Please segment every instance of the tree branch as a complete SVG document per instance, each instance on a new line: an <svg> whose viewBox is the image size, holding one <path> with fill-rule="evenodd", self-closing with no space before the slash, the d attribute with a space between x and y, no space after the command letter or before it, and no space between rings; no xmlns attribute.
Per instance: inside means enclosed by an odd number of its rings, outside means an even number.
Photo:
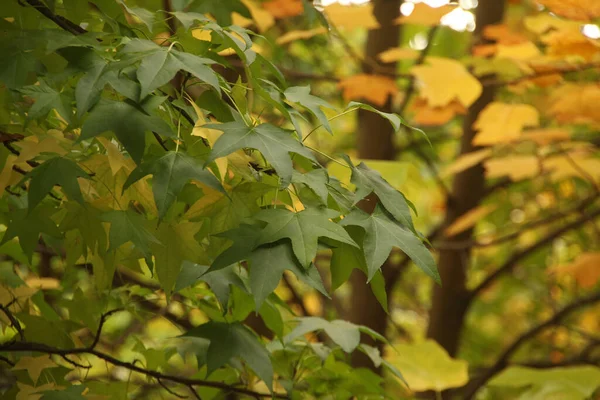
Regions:
<svg viewBox="0 0 600 400"><path fill-rule="evenodd" d="M600 215L600 208L587 215L585 215L557 229L535 243L515 254L510 258L500 267L485 278L480 284L470 291L469 296L469 301L471 301L479 294L503 275L509 272L523 259L535 251L551 243L552 241L570 230L578 228L582 224L591 220L592 220Z"/></svg>
<svg viewBox="0 0 600 400"><path fill-rule="evenodd" d="M66 18L59 15L54 14L50 9L39 0L25 0L27 3L47 18L63 29L75 35L83 34L87 32L86 30Z"/></svg>
<svg viewBox="0 0 600 400"><path fill-rule="evenodd" d="M600 291L591 295L579 299L571 303L543 322L535 326L521 335L502 353L493 366L486 371L483 375L478 378L472 386L468 387L463 399L468 400L473 399L478 390L482 387L494 376L506 367L510 358L519 348L523 344L527 341L533 338L548 327L558 324L571 313L579 309L590 305L600 301Z"/></svg>

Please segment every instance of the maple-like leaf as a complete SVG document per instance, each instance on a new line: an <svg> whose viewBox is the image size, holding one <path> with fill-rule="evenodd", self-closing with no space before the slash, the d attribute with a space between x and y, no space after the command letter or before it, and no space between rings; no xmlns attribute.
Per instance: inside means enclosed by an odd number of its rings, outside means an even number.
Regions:
<svg viewBox="0 0 600 400"><path fill-rule="evenodd" d="M581 288L588 289L594 287L600 280L600 252L587 252L579 255L572 263L551 268L549 272L558 274L559 275L569 275L575 278L576 281Z"/></svg>
<svg viewBox="0 0 600 400"><path fill-rule="evenodd" d="M579 21L589 21L593 19L600 18L600 4L595 0L537 0L537 2L547 7L552 12L560 16Z"/></svg>
<svg viewBox="0 0 600 400"><path fill-rule="evenodd" d="M185 333L182 337L194 337L208 339L210 342L206 356L208 371L208 375L220 367L230 362L233 357L239 357L243 359L258 376L266 383L269 388L272 388L273 378L273 368L267 351L254 334L247 328L239 322L235 322L231 324L220 322L211 321L194 328Z"/></svg>
<svg viewBox="0 0 600 400"><path fill-rule="evenodd" d="M497 208L497 206L493 205L480 205L468 211L459 217L449 226L444 230L444 234L448 237L456 235L476 225L480 221Z"/></svg>
<svg viewBox="0 0 600 400"><path fill-rule="evenodd" d="M261 6L270 13L276 18L279 19L297 16L304 14L304 6L302 0L267 0L269 1L261 2Z"/></svg>
<svg viewBox="0 0 600 400"><path fill-rule="evenodd" d="M71 199L83 205L84 201L77 178L84 178L89 179L89 175L76 163L69 159L61 157L54 157L33 169L26 177L31 179L29 186L28 197L28 206L30 210L34 209L52 189L56 185L60 185L63 192Z"/></svg>
<svg viewBox="0 0 600 400"><path fill-rule="evenodd" d="M51 368L55 368L59 366L51 360L49 355L43 355L38 357L22 356L16 364L12 368L12 370L26 370L34 384L36 384L41 373L44 369Z"/></svg>
<svg viewBox="0 0 600 400"><path fill-rule="evenodd" d="M209 124L204 127L224 131L223 135L216 141L206 163L209 163L220 157L223 157L241 148L253 148L259 150L276 171L281 179L281 186L286 187L292 178L293 166L289 153L296 153L316 162L316 160L311 152L304 146L290 135L290 133L271 124L265 123L250 128L241 122L230 122L222 124Z"/></svg>
<svg viewBox="0 0 600 400"><path fill-rule="evenodd" d="M285 33L277 38L275 42L279 45L282 45L300 40L305 40L313 37L318 35L325 34L329 31L324 27L319 27L314 29L306 30L290 31Z"/></svg>
<svg viewBox="0 0 600 400"><path fill-rule="evenodd" d="M266 222L267 226L259 233L258 244L271 243L283 239L290 239L294 253L304 268L308 268L316 255L319 236L355 246L357 245L340 225L329 220L340 215L332 210L311 208L296 213L285 209L267 209L258 213L254 218Z"/></svg>
<svg viewBox="0 0 600 400"><path fill-rule="evenodd" d="M227 267L215 270L206 265L202 265L187 261L184 261L177 279L174 290L179 291L193 285L198 281L202 281L207 283L221 305L225 313L227 311L228 303L231 292L231 286L236 286L247 292L246 282L241 277L239 266L235 265L230 265Z"/></svg>
<svg viewBox="0 0 600 400"><path fill-rule="evenodd" d="M457 61L452 59L436 57L427 57L425 64L413 66L410 71L415 77L418 83L419 91L420 96L426 99L430 107L441 107L446 105L456 99L465 107L469 107L478 99L482 92L482 86L480 82L468 72L464 65Z"/></svg>
<svg viewBox="0 0 600 400"><path fill-rule="evenodd" d="M159 243L157 239L145 228L146 222L145 218L141 215L129 210L114 210L105 213L101 216L103 220L111 224L109 234L110 245L109 250L115 250L124 243L131 241L146 256L151 256L150 243Z"/></svg>
<svg viewBox="0 0 600 400"><path fill-rule="evenodd" d="M372 214L368 214L360 210L354 210L343 219L341 224L345 226L353 225L362 227L366 232L363 243L368 269L368 279L370 280L385 261L394 247L399 248L410 257L417 266L440 284L440 279L433 256L418 237L411 231L403 227L378 205Z"/></svg>
<svg viewBox="0 0 600 400"><path fill-rule="evenodd" d="M369 74L358 74L341 80L338 85L343 91L343 96L345 101L356 100L366 100L375 105L381 107L385 105L389 97L398 94L398 89L394 80L386 76Z"/></svg>
<svg viewBox="0 0 600 400"><path fill-rule="evenodd" d="M507 104L499 102L492 102L486 106L484 110L479 115L473 127L479 131L472 142L477 145L491 145L499 143L507 143L519 138L524 127L539 125L539 113L533 106L525 104Z"/></svg>
<svg viewBox="0 0 600 400"><path fill-rule="evenodd" d="M35 100L33 105L28 112L28 117L32 119L36 119L47 115L50 110L55 109L69 124L71 121L72 113L68 98L66 98L64 94L58 92L49 86L42 80L39 85L34 85L21 88L19 91Z"/></svg>
<svg viewBox="0 0 600 400"><path fill-rule="evenodd" d="M225 191L216 177L208 171L203 169L194 159L180 152L168 152L158 159L148 163L143 163L136 168L130 175L124 185L123 191L133 184L149 174L153 175L152 189L159 215L159 220L163 218L174 201L186 183L192 179L201 182L214 189L224 193Z"/></svg>
<svg viewBox="0 0 600 400"><path fill-rule="evenodd" d="M333 109L334 107L328 103L328 102L310 94L310 86L297 86L291 87L285 90L284 94L287 100L291 102L297 103L309 110L319 121L327 131L333 134L332 130L327 117L323 112L320 107L323 107Z"/></svg>
<svg viewBox="0 0 600 400"><path fill-rule="evenodd" d="M173 132L167 123L161 118L149 115L136 106L125 102L107 101L96 106L83 124L79 141L92 138L102 133L110 131L114 133L118 139L129 153L134 161L139 164L141 162L145 148L145 132L154 132L168 136L173 136Z"/></svg>
<svg viewBox="0 0 600 400"><path fill-rule="evenodd" d="M351 6L335 3L326 6L324 12L330 24L336 27L340 27L348 29L362 28L371 29L376 29L380 27L380 25L373 13L373 5L369 3L360 5L351 5Z"/></svg>
<svg viewBox="0 0 600 400"><path fill-rule="evenodd" d="M322 169L316 169L303 174L296 171L294 171L292 178L292 183L300 183L305 185L313 191L318 197L321 201L323 205L327 205L327 201L329 194L328 186L329 181L329 177L326 171Z"/></svg>
<svg viewBox="0 0 600 400"><path fill-rule="evenodd" d="M219 82L216 74L209 65L216 63L212 60L158 45L148 40L135 39L126 44L123 50L124 53L143 53L147 55L143 58L137 71L137 77L141 85L141 92L140 97L143 98L155 89L169 82L179 70L184 70L212 87L218 92L220 92Z"/></svg>
<svg viewBox="0 0 600 400"><path fill-rule="evenodd" d="M442 17L456 9L456 5L443 5L440 7L433 7L428 4L419 2L421 3L414 4L414 6L410 12L395 19L394 22L397 24L411 24L429 26L439 25Z"/></svg>
<svg viewBox="0 0 600 400"><path fill-rule="evenodd" d="M410 211L409 204L403 194L391 186L381 175L378 171L371 169L363 162L355 166L347 159L352 169L351 182L356 185L355 204L366 197L371 193L375 193L383 205L392 216L414 232L414 227Z"/></svg>
<svg viewBox="0 0 600 400"><path fill-rule="evenodd" d="M411 48L401 47L387 49L387 50L378 54L377 57L379 60L385 63L390 63L401 60L414 60L418 57L420 53L416 50Z"/></svg>

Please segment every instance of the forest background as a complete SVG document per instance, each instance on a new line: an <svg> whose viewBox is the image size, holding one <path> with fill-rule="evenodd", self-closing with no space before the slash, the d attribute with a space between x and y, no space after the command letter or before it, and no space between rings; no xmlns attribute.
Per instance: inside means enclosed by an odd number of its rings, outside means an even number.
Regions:
<svg viewBox="0 0 600 400"><path fill-rule="evenodd" d="M327 398L593 399L600 389L600 205L600 134L600 3L594 0L371 0L336 1L280 0L6 0L0 8L0 224L0 392L3 399Z"/></svg>

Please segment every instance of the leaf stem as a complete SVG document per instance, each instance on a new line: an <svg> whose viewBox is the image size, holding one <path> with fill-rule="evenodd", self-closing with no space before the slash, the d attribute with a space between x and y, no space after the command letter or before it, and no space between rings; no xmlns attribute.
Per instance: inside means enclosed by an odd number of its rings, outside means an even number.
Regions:
<svg viewBox="0 0 600 400"><path fill-rule="evenodd" d="M340 165L351 169L351 167L339 161L325 153L317 149L310 146L306 145L307 148L325 157L331 161L332 161Z"/></svg>
<svg viewBox="0 0 600 400"><path fill-rule="evenodd" d="M340 117L356 110L360 108L361 107L355 107L345 111L330 118L328 118L328 121L332 121L339 117ZM304 139L302 139L302 142L306 141L315 131L322 127L323 127L323 123L321 123L308 133Z"/></svg>

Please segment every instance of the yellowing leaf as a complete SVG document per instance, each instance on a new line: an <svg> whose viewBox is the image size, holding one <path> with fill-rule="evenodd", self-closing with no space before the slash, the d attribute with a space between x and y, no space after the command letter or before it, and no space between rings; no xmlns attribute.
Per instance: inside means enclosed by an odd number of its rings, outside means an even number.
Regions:
<svg viewBox="0 0 600 400"><path fill-rule="evenodd" d="M548 128L544 129L540 129L523 131L521 136L522 140L528 140L533 141L538 144L543 145L548 144L554 142L568 140L570 137L570 133L568 130L561 128Z"/></svg>
<svg viewBox="0 0 600 400"><path fill-rule="evenodd" d="M311 38L317 35L323 34L327 33L327 29L323 27L320 27L309 30L297 30L288 32L281 36L276 39L276 43L280 45L286 44L298 40L302 40Z"/></svg>
<svg viewBox="0 0 600 400"><path fill-rule="evenodd" d="M385 63L389 63L400 60L412 60L417 58L419 54L417 50L409 48L403 47L398 47L394 48L391 48L379 54L378 54L377 58Z"/></svg>
<svg viewBox="0 0 600 400"><path fill-rule="evenodd" d="M484 164L486 172L486 178L495 178L504 176L508 176L512 181L517 181L535 176L539 173L539 161L537 157L533 156L509 156L501 158L488 160Z"/></svg>
<svg viewBox="0 0 600 400"><path fill-rule="evenodd" d="M470 168L475 165L490 157L492 153L492 148L486 148L480 150L468 153L461 156L442 171L441 176L446 177L463 171Z"/></svg>
<svg viewBox="0 0 600 400"><path fill-rule="evenodd" d="M496 50L496 58L506 58L516 60L526 60L537 57L541 55L541 53L538 48L534 43L528 41L523 43L506 45L502 44L497 45Z"/></svg>
<svg viewBox="0 0 600 400"><path fill-rule="evenodd" d="M560 30L563 29L576 28L580 26L580 24L575 22L562 19L550 14L545 13L541 13L536 15L527 17L524 20L525 27L530 31L537 34L541 34L546 32L552 29L556 29Z"/></svg>
<svg viewBox="0 0 600 400"><path fill-rule="evenodd" d="M16 364L11 370L26 370L34 383L37 383L39 377L41 373L44 369L57 367L58 365L51 360L49 355L45 355L37 357L22 356Z"/></svg>
<svg viewBox="0 0 600 400"><path fill-rule="evenodd" d="M376 29L381 27L373 15L373 5L369 3L358 6L347 6L335 3L325 7L324 12L331 24L336 27L341 27L349 29L357 28Z"/></svg>
<svg viewBox="0 0 600 400"><path fill-rule="evenodd" d="M16 159L17 161L17 156L10 154L7 157L5 162L0 173L0 197L4 192L6 187L9 186L11 181L13 177L13 172L12 168L15 164Z"/></svg>
<svg viewBox="0 0 600 400"><path fill-rule="evenodd" d="M524 127L529 126L535 126L539 125L539 113L533 106L525 104L509 104L497 102L492 102L480 113L473 127L480 132L474 138L473 143L477 145L490 145L510 142L519 138Z"/></svg>
<svg viewBox="0 0 600 400"><path fill-rule="evenodd" d="M457 115L462 115L466 114L466 108L461 104L455 100L442 107L432 107L423 99L419 98L413 102L410 109L416 113L411 120L418 125L427 126L440 126L449 122Z"/></svg>
<svg viewBox="0 0 600 400"><path fill-rule="evenodd" d="M600 55L600 44L595 40L589 38L582 34L580 27L569 29L563 29L551 32L542 37L541 41L547 45L547 55L558 58L562 60L571 56L579 56L587 61L591 60Z"/></svg>
<svg viewBox="0 0 600 400"><path fill-rule="evenodd" d="M555 181L565 178L576 176L581 178L587 180L591 177L597 180L600 173L600 159L597 158L585 152L577 151L574 151L567 153L569 155L560 155L548 158L543 163L545 169L551 171L551 179Z"/></svg>
<svg viewBox="0 0 600 400"><path fill-rule="evenodd" d="M43 394L42 392L51 390L56 388L54 383L49 383L42 385L36 387L27 385L17 381L17 386L19 390L14 400L37 400L41 398Z"/></svg>
<svg viewBox="0 0 600 400"><path fill-rule="evenodd" d="M304 10L303 4L301 0L270 0L262 3L262 7L270 13L274 17L278 19L297 16L303 14Z"/></svg>
<svg viewBox="0 0 600 400"><path fill-rule="evenodd" d="M192 35L195 39L209 42L212 40L211 35L212 30L204 29L192 29ZM227 48L218 52L217 54L224 57L229 56L236 54L235 50L232 48ZM257 53L262 53L263 51L262 47L258 46L257 44L253 44L251 49ZM231 32L231 36L236 37L240 42L244 42L244 39L240 35L235 32Z"/></svg>
<svg viewBox="0 0 600 400"><path fill-rule="evenodd" d="M468 362L461 360L457 360L450 358L447 352L438 344L430 339L423 342L414 344L397 344L393 347L398 351L388 357L391 364L392 364L400 370L411 390L416 391L423 391L432 390L440 392L446 389L463 386L468 380Z"/></svg>
<svg viewBox="0 0 600 400"><path fill-rule="evenodd" d="M248 8L255 23L259 31L263 32L267 30L275 24L274 16L267 10L266 10L254 1L248 0L242 0L242 3ZM235 24L235 17L233 23Z"/></svg>
<svg viewBox="0 0 600 400"><path fill-rule="evenodd" d="M395 24L410 24L430 26L434 26L439 24L442 17L455 9L457 5L445 5L436 8L432 7L425 3L416 3L413 9L408 15L403 15L395 19Z"/></svg>
<svg viewBox="0 0 600 400"><path fill-rule="evenodd" d="M27 286L38 289L47 290L52 290L60 288L60 281L54 278L44 277L30 277L25 280Z"/></svg>
<svg viewBox="0 0 600 400"><path fill-rule="evenodd" d="M600 124L600 109L597 104L600 104L600 85L596 84L586 84L582 85L572 84L567 84L554 91L550 99L550 105L548 113L561 123L587 123L596 125Z"/></svg>
<svg viewBox="0 0 600 400"><path fill-rule="evenodd" d="M107 150L107 155L110 167L113 175L115 175L124 167L127 171L131 171L135 168L135 164L131 158L125 158L123 154L119 149L116 144L107 139L102 137L98 137L97 139L103 146Z"/></svg>
<svg viewBox="0 0 600 400"><path fill-rule="evenodd" d="M420 92L420 96L426 99L429 105L433 107L442 107L457 99L463 106L468 107L480 97L482 91L482 87L479 81L471 75L463 65L458 61L446 58L432 57L428 57L425 65L416 66L411 69L411 73L416 77Z"/></svg>
<svg viewBox="0 0 600 400"><path fill-rule="evenodd" d="M60 155L65 155L68 151L60 145L59 140L52 136L48 136L38 142L38 136L29 136L18 143L20 150L20 154L14 163L23 163L44 152L51 153L56 153Z"/></svg>
<svg viewBox="0 0 600 400"><path fill-rule="evenodd" d="M536 0L542 5L546 7L555 14L572 20L587 21L600 17L600 3L596 0Z"/></svg>
<svg viewBox="0 0 600 400"><path fill-rule="evenodd" d="M356 100L366 100L371 103L380 107L386 104L389 96L393 96L398 93L398 89L394 80L388 77L379 75L358 74L340 81L338 85L343 91L343 96L345 101Z"/></svg>
<svg viewBox="0 0 600 400"><path fill-rule="evenodd" d="M600 252L593 252L589 253L581 253L572 263L552 268L549 272L558 274L559 275L569 275L573 276L579 285L581 287L585 289L595 286L598 281L600 281Z"/></svg>
<svg viewBox="0 0 600 400"><path fill-rule="evenodd" d="M448 237L454 236L468 229L473 227L476 223L482 219L498 207L494 205L481 205L470 210L455 220L450 226L445 229L444 234Z"/></svg>
<svg viewBox="0 0 600 400"><path fill-rule="evenodd" d="M486 25L483 30L483 35L486 39L494 41L499 44L510 45L519 44L528 41L527 37L520 33L512 30L510 27L505 24L494 24L492 25Z"/></svg>

